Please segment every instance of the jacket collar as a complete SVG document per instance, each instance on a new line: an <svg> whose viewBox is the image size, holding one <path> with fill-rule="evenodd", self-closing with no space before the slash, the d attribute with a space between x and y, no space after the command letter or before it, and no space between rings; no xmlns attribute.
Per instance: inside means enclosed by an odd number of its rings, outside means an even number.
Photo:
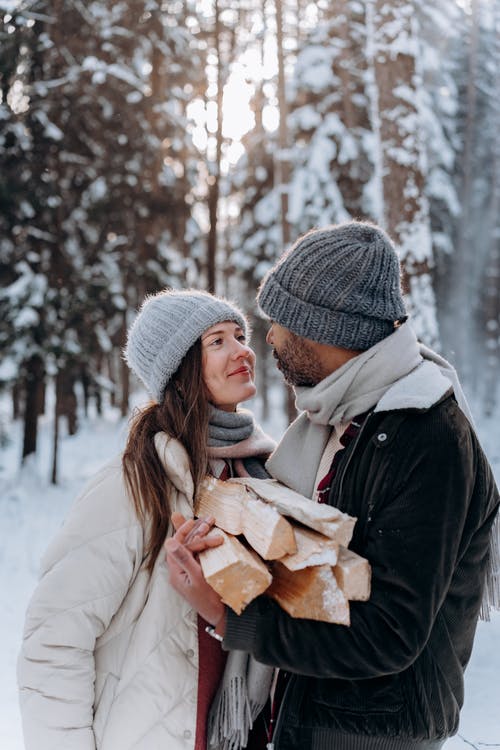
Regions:
<svg viewBox="0 0 500 750"><path fill-rule="evenodd" d="M407 409L413 409L423 411L428 410L454 389L450 379L443 374L437 364L428 360L424 360L415 369L395 383L382 397L373 411L380 412Z"/></svg>

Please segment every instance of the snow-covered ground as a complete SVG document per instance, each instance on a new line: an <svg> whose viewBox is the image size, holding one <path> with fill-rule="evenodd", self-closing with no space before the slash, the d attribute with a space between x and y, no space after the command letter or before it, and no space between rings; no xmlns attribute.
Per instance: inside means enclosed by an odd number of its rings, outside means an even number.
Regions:
<svg viewBox="0 0 500 750"><path fill-rule="evenodd" d="M124 443L128 423L115 411L107 408L104 418L98 419L95 415L83 420L79 432L73 437L62 437L59 454L60 484L53 487L49 482L51 458L51 422L47 417L41 420L39 454L21 472L18 467L21 441L21 424L10 424L8 402L0 397L0 522L1 533L0 556L0 632L1 654L0 671L3 677L0 683L0 749L5 750L19 750L23 747L16 691L15 667L20 641L25 608L36 581L39 559L49 540L62 521L69 504L89 477L111 456L120 450ZM500 747L500 612L488 623L479 623L472 659L466 674L466 697L459 734L445 744L445 750L464 750L469 746L479 750L486 747ZM497 477L500 482L500 420L498 416L479 423L478 430ZM265 427L277 439L284 426L284 417L278 412Z"/></svg>

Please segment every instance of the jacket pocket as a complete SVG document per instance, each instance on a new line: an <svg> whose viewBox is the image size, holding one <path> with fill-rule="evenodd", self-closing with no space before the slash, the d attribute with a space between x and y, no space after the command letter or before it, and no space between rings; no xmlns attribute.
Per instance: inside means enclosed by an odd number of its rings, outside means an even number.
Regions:
<svg viewBox="0 0 500 750"><path fill-rule="evenodd" d="M94 714L93 727L96 743L96 748L100 747L106 725L115 696L119 680L114 674L108 673L105 678L103 683L102 688L98 693L96 690L96 700L94 706Z"/></svg>
<svg viewBox="0 0 500 750"><path fill-rule="evenodd" d="M314 703L335 711L355 713L365 715L369 714L392 713L398 713L404 706L404 698L399 675L390 675L377 678L354 681L342 680L317 680L312 691L311 698Z"/></svg>
<svg viewBox="0 0 500 750"><path fill-rule="evenodd" d="M340 680L317 680L312 688L308 705L309 725L312 729L326 729L346 733L397 736L407 733L410 725L407 706L399 674L356 681Z"/></svg>

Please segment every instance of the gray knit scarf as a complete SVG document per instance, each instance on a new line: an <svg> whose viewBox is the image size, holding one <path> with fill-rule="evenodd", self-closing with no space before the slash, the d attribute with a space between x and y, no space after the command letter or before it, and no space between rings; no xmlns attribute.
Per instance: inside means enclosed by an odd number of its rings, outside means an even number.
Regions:
<svg viewBox="0 0 500 750"><path fill-rule="evenodd" d="M250 730L255 720L262 710L268 698L274 672L273 668L259 663L249 653L234 650L229 652L222 680L209 712L207 733L209 750L237 750L246 747ZM255 422L252 413L246 410L239 410L235 412L226 412L211 406L210 411L209 434L209 457L231 459L236 473L241 476L248 475L260 478L268 478L269 474L265 470L263 464L257 457L267 458L275 446L274 441L264 433Z"/></svg>
<svg viewBox="0 0 500 750"><path fill-rule="evenodd" d="M210 458L232 459L235 470L238 476L250 476L258 478L269 478L269 475L265 469L263 463L259 458L267 458L275 448L276 444L261 428L255 421L252 413L244 409L239 409L234 412L227 412L211 405L209 415L208 453Z"/></svg>

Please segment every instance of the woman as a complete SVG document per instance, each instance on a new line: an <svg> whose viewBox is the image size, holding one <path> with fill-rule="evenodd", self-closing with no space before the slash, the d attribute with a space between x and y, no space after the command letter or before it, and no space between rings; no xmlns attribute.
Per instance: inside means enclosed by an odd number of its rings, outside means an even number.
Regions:
<svg viewBox="0 0 500 750"><path fill-rule="evenodd" d="M154 400L134 417L123 456L104 467L74 504L64 525L43 558L41 578L28 609L18 670L25 741L27 750L146 750L206 748L208 722L213 746L244 746L249 726L241 696L234 693L234 685L256 685L255 694L243 697L260 709L266 699L271 676L269 668L231 656L226 663L220 644L205 633L205 624L169 584L162 544L173 532L172 514L192 518L195 488L208 470L222 478L233 473L263 475L263 461L273 449L273 442L258 428L249 412L236 410L237 404L255 395L254 374L255 355L246 342L246 321L240 310L225 300L197 291L166 291L147 298L129 332L125 356L130 367L143 382ZM211 543L196 536L190 549L199 550ZM228 704L234 720L225 726Z"/></svg>

